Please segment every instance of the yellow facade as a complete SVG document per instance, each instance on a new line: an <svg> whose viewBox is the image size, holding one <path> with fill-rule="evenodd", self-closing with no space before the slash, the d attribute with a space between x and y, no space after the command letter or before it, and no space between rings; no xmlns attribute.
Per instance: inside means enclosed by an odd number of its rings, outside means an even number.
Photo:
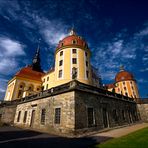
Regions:
<svg viewBox="0 0 148 148"><path fill-rule="evenodd" d="M133 98L139 98L139 94L137 86L135 81L133 80L128 80L124 81L121 81L114 84L115 88L114 89L115 89L115 93L121 94L125 96L127 96ZM113 88L109 88L108 91L112 91L113 89Z"/></svg>
<svg viewBox="0 0 148 148"><path fill-rule="evenodd" d="M6 101L10 101L20 99L20 98L28 96L36 93L40 91L41 91L41 82L30 79L28 79L21 77L15 76L13 79L8 82L8 84L4 100Z"/></svg>
<svg viewBox="0 0 148 148"><path fill-rule="evenodd" d="M8 82L8 85L5 97L5 101L9 101L17 99L31 95L42 90L46 90L63 84L69 82L74 79L86 84L95 86L99 86L99 83L97 77L93 78L92 73L92 68L90 62L90 51L88 47L86 42L72 30L69 36L68 35L66 41L64 37L63 42L68 42L68 44L61 46L61 40L55 52L55 67L51 70L45 74L45 73L42 72L40 65L39 50L40 52L39 46L37 49L32 65L22 69L20 72L21 77L15 75L13 79ZM36 77L36 75L38 80L39 80L38 73L41 73L41 81L36 81L30 78ZM29 75L29 80L28 78Z"/></svg>
<svg viewBox="0 0 148 148"><path fill-rule="evenodd" d="M117 82L115 85L117 86L116 90L118 90L116 92L124 95L132 98L139 98L139 95L136 83L134 80L129 80L125 81Z"/></svg>
<svg viewBox="0 0 148 148"><path fill-rule="evenodd" d="M73 47L69 47L67 48L62 48L57 51L56 50L55 59L55 67L54 71L48 73L44 76L42 78L44 90L60 85L68 82L72 80L72 71L73 67L77 68L77 77L76 79L81 82L86 84L93 85L92 78L90 60L90 52L89 50L85 50L81 48ZM75 52L77 53L73 53L73 50L77 51ZM61 77L60 75L60 71L62 71ZM73 59L77 59L76 60L74 63Z"/></svg>

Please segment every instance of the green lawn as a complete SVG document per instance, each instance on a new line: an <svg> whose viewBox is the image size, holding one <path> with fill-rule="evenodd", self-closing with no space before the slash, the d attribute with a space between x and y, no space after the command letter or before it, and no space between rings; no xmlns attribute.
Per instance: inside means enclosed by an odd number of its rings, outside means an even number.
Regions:
<svg viewBox="0 0 148 148"><path fill-rule="evenodd" d="M148 148L148 128L144 128L142 129L137 131L122 137L113 139L101 144L96 145L96 147L94 148Z"/></svg>

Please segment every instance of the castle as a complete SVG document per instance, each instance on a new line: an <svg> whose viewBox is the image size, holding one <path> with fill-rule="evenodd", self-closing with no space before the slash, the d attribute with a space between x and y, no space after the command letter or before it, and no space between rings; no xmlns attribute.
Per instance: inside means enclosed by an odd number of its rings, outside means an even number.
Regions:
<svg viewBox="0 0 148 148"><path fill-rule="evenodd" d="M32 64L20 69L8 83L6 94L4 100L0 105L0 121L24 128L31 128L43 131L47 131L61 134L73 135L91 131L97 131L102 129L131 124L137 122L141 119L147 121L148 119L148 113L147 109L139 98L138 90L134 76L130 73L126 71L121 67L120 71L115 78L115 83L102 86L99 78L90 62L91 52L86 41L82 37L77 35L73 29L72 29L67 37L60 41L55 51L55 66L46 73L43 72L40 63L40 48L38 47L32 62Z"/></svg>

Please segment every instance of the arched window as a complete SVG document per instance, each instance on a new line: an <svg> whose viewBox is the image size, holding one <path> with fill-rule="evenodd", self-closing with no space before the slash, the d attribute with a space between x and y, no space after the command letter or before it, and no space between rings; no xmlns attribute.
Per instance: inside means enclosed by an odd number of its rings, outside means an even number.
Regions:
<svg viewBox="0 0 148 148"><path fill-rule="evenodd" d="M24 83L20 83L18 90L18 95L17 96L18 98L22 98L23 96L25 84Z"/></svg>
<svg viewBox="0 0 148 148"><path fill-rule="evenodd" d="M34 90L34 88L33 84L30 84L28 87L27 92L28 90L28 95L32 95Z"/></svg>
<svg viewBox="0 0 148 148"><path fill-rule="evenodd" d="M39 86L35 89L38 91L42 90L41 89L41 87Z"/></svg>

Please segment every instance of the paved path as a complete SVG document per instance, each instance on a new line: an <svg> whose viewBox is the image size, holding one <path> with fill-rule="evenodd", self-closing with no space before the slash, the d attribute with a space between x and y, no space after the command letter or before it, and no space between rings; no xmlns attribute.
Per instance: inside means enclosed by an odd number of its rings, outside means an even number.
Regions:
<svg viewBox="0 0 148 148"><path fill-rule="evenodd" d="M94 135L77 138L73 138L61 137L49 134L43 133L38 132L29 130L21 129L14 127L1 127L0 130L0 148L6 148L8 147L15 148L19 147L20 148L26 147L24 148L42 147L61 148L61 147L66 148L93 148L93 145L103 142L109 139L119 137L135 131L145 127L148 127L148 123L140 123L131 126L125 127L118 129L110 130L105 132L94 134Z"/></svg>
<svg viewBox="0 0 148 148"><path fill-rule="evenodd" d="M109 139L114 138L120 137L126 135L130 133L146 127L148 127L148 123L140 123L138 124L132 125L116 129L110 130L108 131L95 134L91 137L93 137L97 139L97 142L101 143ZM101 138L96 138L98 137L103 137Z"/></svg>

